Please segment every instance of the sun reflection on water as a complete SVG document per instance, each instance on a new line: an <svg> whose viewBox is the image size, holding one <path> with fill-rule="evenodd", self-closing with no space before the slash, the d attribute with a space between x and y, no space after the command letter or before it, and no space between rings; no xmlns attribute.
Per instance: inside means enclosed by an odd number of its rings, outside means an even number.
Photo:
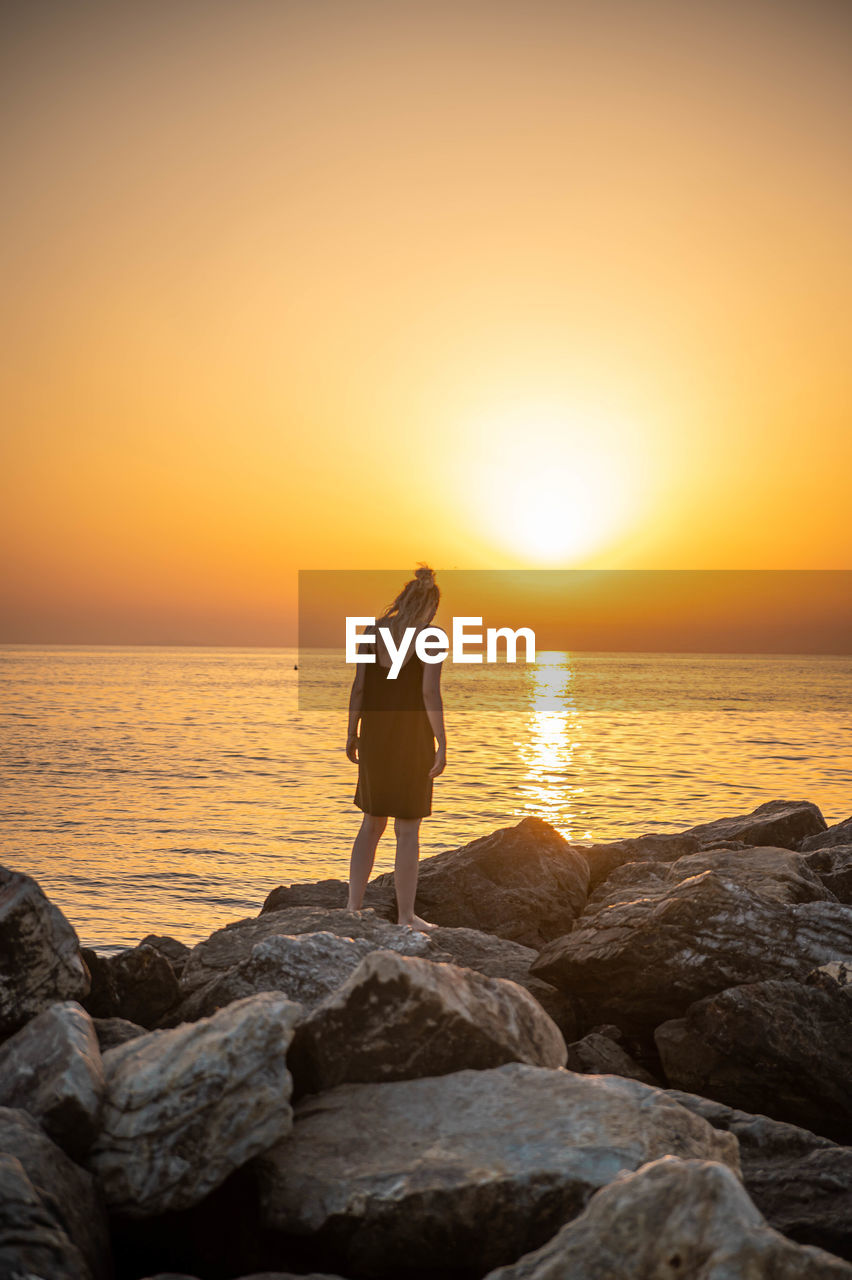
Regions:
<svg viewBox="0 0 852 1280"><path fill-rule="evenodd" d="M519 789L520 802L514 813L519 816L536 815L550 822L568 840L589 840L591 835L577 810L586 789L579 781L584 776L581 751L583 726L577 710L574 689L575 673L568 652L546 651L536 655L536 663L528 668L530 707L525 723L525 733L516 745L525 770Z"/></svg>

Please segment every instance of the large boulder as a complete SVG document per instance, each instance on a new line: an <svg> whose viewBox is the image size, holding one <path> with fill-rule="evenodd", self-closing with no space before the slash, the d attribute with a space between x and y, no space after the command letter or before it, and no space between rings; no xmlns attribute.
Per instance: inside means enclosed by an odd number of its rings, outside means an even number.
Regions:
<svg viewBox="0 0 852 1280"><path fill-rule="evenodd" d="M163 954L170 962L175 973L179 977L190 952L190 947L184 943L168 935L157 935L151 934L142 939L138 946L149 946Z"/></svg>
<svg viewBox="0 0 852 1280"><path fill-rule="evenodd" d="M745 1111L757 1112L810 1129L840 1142L852 1144L852 987L837 987L833 992L819 985L787 980L772 980L734 987L699 1001L688 1009L684 1018L666 1022L656 1029L655 1040L670 1085L710 1097Z"/></svg>
<svg viewBox="0 0 852 1280"><path fill-rule="evenodd" d="M698 838L704 846L718 840L733 840L752 845L764 845L798 850L802 841L827 830L825 821L818 807L811 802L803 801L773 800L762 804L749 814L722 818L690 828L682 834Z"/></svg>
<svg viewBox="0 0 852 1280"><path fill-rule="evenodd" d="M63 1234L85 1261L86 1271L70 1271L70 1276L96 1280L110 1280L112 1273L111 1250L106 1209L101 1189L91 1175L72 1160L48 1138L33 1117L21 1110L0 1108L0 1153L18 1161L49 1219L45 1224L14 1167L7 1166L6 1190L13 1198L13 1204L6 1209L6 1223L11 1219L12 1239L6 1234L4 1245L14 1248L14 1232L15 1196L24 1218L44 1246L54 1250L58 1268L68 1258L76 1265L73 1251L68 1251L61 1238L44 1239L43 1232L54 1228L60 1238ZM42 1270L33 1274L46 1280L63 1277L62 1271ZM0 1270L3 1277L16 1273ZM30 1234L30 1243L39 1243Z"/></svg>
<svg viewBox="0 0 852 1280"><path fill-rule="evenodd" d="M148 943L107 956L102 956L90 950L84 951L84 957L92 976L92 988L84 1003L90 1014L98 1018L119 1017L151 1030L180 999L178 980L171 960L160 950Z"/></svg>
<svg viewBox="0 0 852 1280"><path fill-rule="evenodd" d="M665 896L622 903L578 920L570 934L546 947L531 967L531 974L557 985L595 1009L597 1020L613 1022L627 1032L649 1035L660 1022L682 1016L690 1005L703 997L740 984L778 977L802 978L814 967L852 954L852 910L836 902L809 902L793 905L767 900L711 870L676 884Z"/></svg>
<svg viewBox="0 0 852 1280"><path fill-rule="evenodd" d="M683 1160L667 1155L631 1172L625 1171L592 1196L583 1214L565 1225L547 1244L514 1263L491 1272L485 1280L600 1280L603 1276L625 1280L668 1280L676 1276L737 1280L747 1277L770 1277L774 1280L852 1280L852 1267L824 1251L793 1243L769 1227L734 1174L725 1164L706 1160Z"/></svg>
<svg viewBox="0 0 852 1280"><path fill-rule="evenodd" d="M81 955L77 934L60 910L50 902L34 879L0 866L0 1037L10 1034L54 1002L65 1000L81 1000L89 991L90 977Z"/></svg>
<svg viewBox="0 0 852 1280"><path fill-rule="evenodd" d="M570 1070L583 1074L610 1074L639 1080L651 1085L659 1086L659 1081L629 1055L625 1048L613 1037L598 1031L592 1031L579 1040L568 1044L565 1064Z"/></svg>
<svg viewBox="0 0 852 1280"><path fill-rule="evenodd" d="M677 1090L668 1090L669 1096L705 1119L715 1127L733 1133L738 1139L743 1180L751 1198L772 1227L800 1243L818 1246L847 1259L852 1259L852 1148L838 1145L805 1129L759 1115L747 1113L699 1096Z"/></svg>
<svg viewBox="0 0 852 1280"><path fill-rule="evenodd" d="M781 848L741 845L733 848L724 846L707 849L683 856L670 863L648 862L630 863L615 869L590 897L583 915L588 916L606 907L643 898L664 897L674 885L710 869L764 898L785 903L836 900L817 873L800 854Z"/></svg>
<svg viewBox="0 0 852 1280"><path fill-rule="evenodd" d="M383 919L372 909L353 911L308 906L291 908L233 922L217 931L193 948L186 962L180 983L183 999L249 958L258 943L274 936L292 936L316 933L332 933L343 938L367 939L374 949L394 949L406 954L431 956L437 950L428 935Z"/></svg>
<svg viewBox="0 0 852 1280"><path fill-rule="evenodd" d="M0 1105L24 1110L38 1119L48 1135L75 1159L84 1154L97 1134L105 1089L104 1075L99 1045L90 1017L78 1003L70 1001L54 1004L30 1021L0 1047Z"/></svg>
<svg viewBox="0 0 852 1280"><path fill-rule="evenodd" d="M0 1154L0 1275L8 1280L38 1280L42 1277L52 1280L92 1280L92 1272L80 1251L49 1212L28 1177L20 1161L12 1155Z"/></svg>
<svg viewBox="0 0 852 1280"><path fill-rule="evenodd" d="M515 826L500 829L461 848L423 859L418 869L417 908L428 920L443 926L472 928L538 948L567 931L585 903L589 882L589 869L584 850L569 844L550 824L537 817L526 817ZM394 886L393 872L376 877L375 884L380 887Z"/></svg>
<svg viewBox="0 0 852 1280"><path fill-rule="evenodd" d="M798 846L801 852L806 852L838 846L852 846L852 816L844 820L805 837Z"/></svg>
<svg viewBox="0 0 852 1280"><path fill-rule="evenodd" d="M366 956L347 980L297 1027L289 1061L299 1093L318 1092L346 1082L375 1082L443 1075L466 1068L485 1069L516 1061L544 1067L564 1066L567 1052L561 1032L527 990L505 979L490 978L467 968L378 950Z"/></svg>
<svg viewBox="0 0 852 1280"><path fill-rule="evenodd" d="M802 856L810 869L817 874L827 889L840 901L848 905L852 903L852 844L836 844L817 849Z"/></svg>
<svg viewBox="0 0 852 1280"><path fill-rule="evenodd" d="M285 886L278 886L269 893L262 906L261 913L275 912L295 907L311 907L329 910L345 909L348 899L348 882L337 877L314 882L299 882ZM373 910L382 918L395 922L398 914L394 885L379 885L375 879L366 885L362 907Z"/></svg>
<svg viewBox="0 0 852 1280"><path fill-rule="evenodd" d="M100 1134L86 1161L103 1185L111 1210L135 1219L190 1207L204 1198L234 1170L283 1136L291 1127L291 1078L284 1058L302 1007L275 993L263 993L232 1004L213 1017L170 1030L154 1031L104 1053L107 1094Z"/></svg>
<svg viewBox="0 0 852 1280"><path fill-rule="evenodd" d="M738 1170L737 1142L655 1090L636 1081L510 1063L496 1068L392 1083L343 1085L297 1104L293 1132L254 1163L263 1220L270 1229L309 1241L327 1268L372 1277L399 1277L414 1260L423 1274L481 1273L545 1242L565 1220L580 1212L591 1192L611 1181L621 1169L634 1169L663 1154L719 1160Z"/></svg>
<svg viewBox="0 0 852 1280"><path fill-rule="evenodd" d="M582 846L582 851L590 870L589 892L592 892L611 875L616 868L633 863L668 863L699 850L703 846L697 837L668 834L648 834L615 841Z"/></svg>
<svg viewBox="0 0 852 1280"><path fill-rule="evenodd" d="M103 1018L93 1018L92 1021L102 1054L110 1049L147 1033L147 1029L129 1021L118 1017Z"/></svg>

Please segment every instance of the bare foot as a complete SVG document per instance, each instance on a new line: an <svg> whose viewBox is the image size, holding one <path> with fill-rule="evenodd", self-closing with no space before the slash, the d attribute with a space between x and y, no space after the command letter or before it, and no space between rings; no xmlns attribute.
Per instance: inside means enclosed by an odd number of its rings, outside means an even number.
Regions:
<svg viewBox="0 0 852 1280"><path fill-rule="evenodd" d="M398 921L399 924L420 931L427 931L439 927L435 924L427 921L416 915L412 915L411 919L401 920Z"/></svg>

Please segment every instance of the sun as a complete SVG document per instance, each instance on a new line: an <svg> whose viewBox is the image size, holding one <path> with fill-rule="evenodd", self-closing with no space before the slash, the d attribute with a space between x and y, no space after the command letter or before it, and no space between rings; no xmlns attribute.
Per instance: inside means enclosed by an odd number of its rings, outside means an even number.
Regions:
<svg viewBox="0 0 852 1280"><path fill-rule="evenodd" d="M468 440L475 441L475 456L467 475L466 498L469 515L481 533L519 558L546 565L574 563L604 549L634 525L644 501L643 459L639 447L639 428L588 406L562 409L531 404L504 409L473 424Z"/></svg>

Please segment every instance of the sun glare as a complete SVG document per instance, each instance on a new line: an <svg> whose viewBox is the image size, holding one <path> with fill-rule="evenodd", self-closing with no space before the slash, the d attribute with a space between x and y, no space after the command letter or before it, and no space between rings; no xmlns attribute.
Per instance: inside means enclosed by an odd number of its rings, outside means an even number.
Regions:
<svg viewBox="0 0 852 1280"><path fill-rule="evenodd" d="M593 410L562 412L533 407L515 408L476 423L471 434L477 445L472 481L468 485L467 504L482 533L520 558L547 565L577 561L599 551L628 530L637 517L643 496L643 463L634 442L643 434L635 427Z"/></svg>

